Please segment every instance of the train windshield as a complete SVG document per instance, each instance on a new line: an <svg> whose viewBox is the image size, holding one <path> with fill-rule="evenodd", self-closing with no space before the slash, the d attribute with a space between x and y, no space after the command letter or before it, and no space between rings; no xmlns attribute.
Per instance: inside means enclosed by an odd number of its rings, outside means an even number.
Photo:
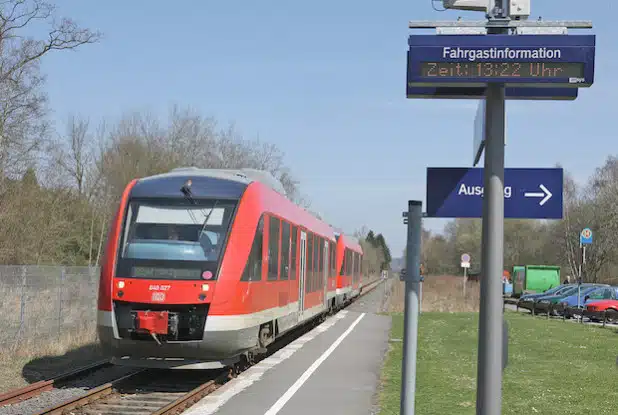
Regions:
<svg viewBox="0 0 618 415"><path fill-rule="evenodd" d="M187 200L151 200L131 201L127 211L119 260L117 274L124 277L155 279L214 279L227 237L236 202L217 200L197 200L191 203Z"/></svg>

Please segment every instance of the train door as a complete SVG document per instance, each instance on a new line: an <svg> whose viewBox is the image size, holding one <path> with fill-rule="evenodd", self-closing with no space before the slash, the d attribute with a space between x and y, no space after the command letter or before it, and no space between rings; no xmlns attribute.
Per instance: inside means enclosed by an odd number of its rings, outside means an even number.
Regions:
<svg viewBox="0 0 618 415"><path fill-rule="evenodd" d="M299 320L302 319L302 316L304 308L305 283L306 261L306 250L307 236L306 232L301 230L300 245L299 275L299 313Z"/></svg>
<svg viewBox="0 0 618 415"><path fill-rule="evenodd" d="M329 241L324 239L323 253L324 263L323 274L324 294L323 292L324 297L323 301L324 305L328 308L328 289L329 263Z"/></svg>

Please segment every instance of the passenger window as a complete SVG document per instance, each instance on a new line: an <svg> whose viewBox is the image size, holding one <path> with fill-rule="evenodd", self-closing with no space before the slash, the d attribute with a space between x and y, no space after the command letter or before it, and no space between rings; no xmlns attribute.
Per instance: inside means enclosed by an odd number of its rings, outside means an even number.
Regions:
<svg viewBox="0 0 618 415"><path fill-rule="evenodd" d="M296 265L297 257L297 233L298 229L296 226L292 226L291 237L291 250L290 279L295 281L296 277L296 271L297 267Z"/></svg>
<svg viewBox="0 0 618 415"><path fill-rule="evenodd" d="M318 254L319 254L318 259L319 280L323 274L323 270L324 260L323 255L324 257L324 242L323 238L319 237L318 239L319 243L319 247Z"/></svg>
<svg viewBox="0 0 618 415"><path fill-rule="evenodd" d="M279 259L278 255L279 251L279 247L280 237L279 239L280 220L277 218L271 216L269 219L269 242L268 246L269 250L268 261L269 261L268 268L268 280L277 280L278 278Z"/></svg>
<svg viewBox="0 0 618 415"><path fill-rule="evenodd" d="M313 237L311 233L307 233L307 241L308 248L306 256L307 268L305 279L305 293L310 293L310 285L312 277L313 271L313 263L312 259L313 251Z"/></svg>
<svg viewBox="0 0 618 415"><path fill-rule="evenodd" d="M249 256L245 266L245 268L241 277L241 281L260 281L262 274L262 257L264 218L264 217L263 215L259 220Z"/></svg>
<svg viewBox="0 0 618 415"><path fill-rule="evenodd" d="M290 225L287 221L282 221L281 244L280 277L281 280L288 280L289 276L290 246Z"/></svg>
<svg viewBox="0 0 618 415"><path fill-rule="evenodd" d="M319 259L321 255L321 250L319 244L320 238L316 235L314 235L314 254L313 258L314 270L312 282L311 287L311 292L316 291L317 287L317 283L319 275Z"/></svg>

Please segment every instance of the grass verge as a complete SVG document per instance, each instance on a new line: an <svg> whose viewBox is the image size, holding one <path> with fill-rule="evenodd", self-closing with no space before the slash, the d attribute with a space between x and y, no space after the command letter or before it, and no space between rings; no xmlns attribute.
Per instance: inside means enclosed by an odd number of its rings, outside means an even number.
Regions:
<svg viewBox="0 0 618 415"><path fill-rule="evenodd" d="M443 276L427 276L422 286L422 312L429 312L437 311L444 312L471 312L478 311L479 303L479 284L474 282L467 282L464 295L463 278L459 277L445 275ZM393 312L403 312L404 308L404 283L398 280L392 280L392 289L391 298L386 311Z"/></svg>
<svg viewBox="0 0 618 415"><path fill-rule="evenodd" d="M0 394L42 380L46 380L60 374L88 364L105 357L96 340L94 329L90 329L79 333L64 333L61 338L50 341L42 341L38 342L28 341L21 343L17 349L0 351Z"/></svg>
<svg viewBox="0 0 618 415"><path fill-rule="evenodd" d="M613 414L618 413L618 391L610 385L617 374L616 359L618 352L618 338L613 330L570 324L511 313L505 313L509 328L509 362L503 376L503 414ZM474 414L476 397L476 373L478 313L424 313L420 315L417 370L416 415L441 414ZM393 342L382 372L381 415L399 414L399 404L401 380L402 342ZM403 338L403 315L394 313L391 338Z"/></svg>

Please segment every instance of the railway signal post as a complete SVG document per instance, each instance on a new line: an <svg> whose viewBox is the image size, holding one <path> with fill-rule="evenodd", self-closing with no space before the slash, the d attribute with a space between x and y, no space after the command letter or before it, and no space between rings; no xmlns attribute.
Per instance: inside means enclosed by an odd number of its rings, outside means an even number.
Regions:
<svg viewBox="0 0 618 415"><path fill-rule="evenodd" d="M596 36L592 35L575 36L566 34L567 29L590 29L593 23L585 21L528 21L531 0L443 0L444 6L451 9L482 11L486 13L486 21L467 21L409 22L409 29L436 29L437 35L416 35L408 38L407 98L454 99L484 99L480 129L483 136L474 141L473 166L485 151L482 185L466 186L462 177L442 181L440 186L427 186L427 217L482 217L481 281L476 415L496 415L501 413L502 389L502 368L506 363L504 342L506 326L503 322L502 305L502 287L505 197L509 208L518 205L509 216L522 215L534 218L562 219L562 200L556 201L552 196L562 192L562 176L557 191L546 187L529 188L520 175L516 190L504 185L505 131L505 99L542 100L571 100L577 98L577 89L593 85ZM401 414L412 415L414 406L405 402L411 396L408 389L415 384L403 382ZM466 202L459 204L466 215L457 215L454 206L447 204L454 197L464 197ZM404 376L407 369L406 363L408 349L404 345Z"/></svg>

